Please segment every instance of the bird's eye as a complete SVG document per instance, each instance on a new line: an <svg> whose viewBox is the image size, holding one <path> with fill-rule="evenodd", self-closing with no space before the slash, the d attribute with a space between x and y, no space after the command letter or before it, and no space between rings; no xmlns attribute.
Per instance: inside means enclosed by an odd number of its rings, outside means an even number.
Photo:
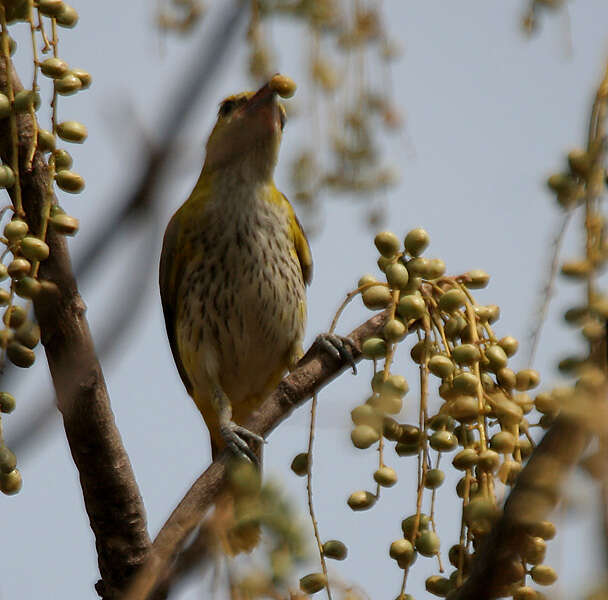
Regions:
<svg viewBox="0 0 608 600"><path fill-rule="evenodd" d="M221 117L225 117L229 115L235 108L237 103L233 100L227 100L223 102L220 104L219 114Z"/></svg>

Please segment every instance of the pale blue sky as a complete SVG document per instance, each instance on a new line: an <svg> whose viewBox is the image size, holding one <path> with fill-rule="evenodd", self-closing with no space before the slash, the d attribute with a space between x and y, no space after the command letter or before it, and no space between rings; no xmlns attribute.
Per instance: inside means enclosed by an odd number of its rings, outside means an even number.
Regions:
<svg viewBox="0 0 608 600"><path fill-rule="evenodd" d="M602 0L571 2L565 12L544 15L539 33L531 40L524 39L518 27L524 1L406 2L384 1L389 30L406 49L392 71L397 101L407 116L406 138L390 140L390 156L401 172L401 184L389 193L390 227L400 236L414 226L426 226L433 240L428 255L443 257L451 274L482 267L492 274L491 285L478 295L484 302L501 304L502 316L495 330L525 340L545 277L550 240L560 218L544 186L545 175L563 165L567 150L584 142L589 107L608 55L608 4ZM87 188L80 197L66 196L62 201L66 209L81 219L81 233L69 244L76 256L86 237L107 216L129 187L143 132L154 137L158 116L198 41L168 39L163 53L153 26L153 2L74 2L82 18L78 28L61 34L61 54L73 65L92 71L92 89L61 101L61 117L83 120L89 128L89 141L74 150L75 168L86 178ZM120 350L103 365L117 419L145 501L152 535L209 460L208 434L177 376L165 337L154 267L145 294L144 308ZM36 446L19 456L25 484L19 496L1 499L0 598L95 598L96 558L77 479L58 418ZM351 548L348 561L330 566L344 580L359 583L374 598L395 598L402 573L388 556L389 543L400 536L400 519L415 510L414 459L400 459L389 450L386 462L400 473L400 484L385 492L379 505L362 515L344 508L349 492L370 486L376 453L355 451L350 444L350 408L365 400L370 366L362 366L358 378L346 374L321 393L314 482L317 514L323 538L340 538ZM327 328L334 310L361 274L375 270L373 238L356 203L340 201L326 203L325 230L312 243L316 274L309 294L308 340ZM214 119L218 101L228 93L247 88L245 44L239 43L223 66L213 93L190 120L176 157L176 165L163 188L165 220L186 197L198 174L204 142ZM554 597L580 598L581 581L597 580L602 554L588 542L597 530L591 495L582 494L552 543L549 562L563 574ZM136 234L116 248L104 266L103 276L82 286L92 330L99 335L108 305L121 306L121 283L131 276L131 260L143 245ZM305 448L308 411L303 408L271 436L265 454L265 473L281 480L305 516L304 483L288 470L293 455ZM555 380L555 360L582 345L576 333L560 325L560 313L574 302L580 292L574 285L560 283L536 362L546 384ZM280 70L303 82L303 60L292 27L275 27L273 36L281 51ZM43 357L35 369L39 380L15 389L19 408L3 422L7 435L35 409L40 382L48 381ZM448 480L439 493L438 524L445 551L454 542L459 521ZM288 158L307 138L308 130L295 120L286 130L276 181L288 192ZM411 574L411 594L423 599L424 578L437 570L434 560L420 558ZM416 374L407 368L404 348L395 367L412 381L404 416L413 418ZM343 333L369 316L358 301L343 319ZM575 256L581 244L576 222L567 239L567 255ZM200 584L192 584L178 596L188 600L202 596ZM211 28L217 15L214 7L202 26ZM525 367L524 351L515 357L514 367ZM161 238L152 259L157 263Z"/></svg>

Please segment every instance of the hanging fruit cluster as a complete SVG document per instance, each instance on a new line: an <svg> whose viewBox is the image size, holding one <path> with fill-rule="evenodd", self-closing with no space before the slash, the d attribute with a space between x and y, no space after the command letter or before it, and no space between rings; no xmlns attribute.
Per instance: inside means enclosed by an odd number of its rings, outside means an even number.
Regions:
<svg viewBox="0 0 608 600"><path fill-rule="evenodd" d="M493 328L501 313L497 305L481 305L475 300L472 291L487 286L490 276L478 269L456 277L445 276L445 263L441 259L422 256L430 241L425 229L413 229L402 241L389 230L375 237L381 278L365 274L350 297L359 293L367 309L388 311L388 317L381 336L369 338L362 345L363 356L375 362L369 398L351 410L353 447L362 450L373 448L378 454L378 465L373 475L374 489L351 492L347 504L354 511L367 511L379 501L382 488L396 485L398 478L398 464L387 464L387 447L392 443L396 457L416 457L418 464L415 509L401 521L401 536L390 544L389 555L404 572L400 600L412 600L406 592L407 576L418 556L435 558L442 574L441 543L434 502L445 479L445 460L460 476L456 488L461 517L461 534L447 554L452 570L449 575L433 575L426 580L427 591L442 598L459 587L466 578L477 548L501 513L500 504L506 488L514 485L523 463L534 449L531 427L549 428L563 404L564 389L531 395L540 382L539 374L533 369L513 370L508 361L518 350L518 341L510 336L498 337ZM531 524L520 556L501 592L518 600L537 598L537 592L527 585L526 577L540 585L549 585L557 579L554 569L542 564L547 541L555 535L554 525L544 521ZM393 371L395 353L409 332L417 337L409 355L419 370L418 422L402 423L398 417L409 389L406 379ZM313 578L316 592L328 585L321 573L312 573L302 580L300 589L311 594ZM299 475L307 474L307 453L296 456L291 467Z"/></svg>
<svg viewBox="0 0 608 600"><path fill-rule="evenodd" d="M30 367L35 361L35 349L40 339L40 330L32 320L29 302L44 295L57 293L56 285L39 277L39 264L49 258L50 251L46 239L49 227L61 235L74 235L78 229L78 220L67 214L56 201L53 180L60 190L71 193L80 193L84 187L84 180L72 167L73 160L68 150L59 147L57 142L83 143L88 135L83 123L71 120L58 121L58 97L71 95L90 86L92 77L84 70L70 67L59 55L59 28L72 28L78 23L78 15L75 9L62 0L0 0L1 58L4 72L10 75L12 68L11 55L18 49L9 32L10 28L26 27L30 31L33 75L30 89L18 89L12 77L6 76L6 87L0 91L0 118L11 133L12 155L0 167L0 186L8 191L10 203L0 210L0 218L4 224L0 242L5 246L0 258L0 279L6 283L0 290L4 329L0 330L0 344L3 365L5 358L20 368ZM22 197L22 179L31 172L37 152L45 156L49 184L40 215L26 215ZM10 495L21 489L21 479L14 454L3 444L0 423L0 490ZM50 80L49 102L51 109L50 128L39 128L37 114L43 103L43 91L39 83L39 74ZM35 133L24 153L20 146L18 124L29 116ZM14 408L14 398L5 392L1 392L0 411L9 414ZM31 230L30 223L36 223L35 229Z"/></svg>
<svg viewBox="0 0 608 600"><path fill-rule="evenodd" d="M271 23L281 17L295 18L308 30L309 49L307 59L309 82L303 89L309 90L306 118L310 121L310 142L296 153L291 166L292 195L301 207L309 234L314 231L320 216L320 196L323 191L329 191L333 197L340 192L354 193L366 205L369 224L375 227L384 217L384 205L377 195L397 182L396 170L386 163L379 149L382 130L393 133L402 129L402 116L391 95L390 65L400 54L397 44L389 38L379 3L364 3L339 0L290 1L286 0L254 0L248 37L250 49L249 71L256 83L267 79L279 70L278 57L272 45L270 31Z"/></svg>

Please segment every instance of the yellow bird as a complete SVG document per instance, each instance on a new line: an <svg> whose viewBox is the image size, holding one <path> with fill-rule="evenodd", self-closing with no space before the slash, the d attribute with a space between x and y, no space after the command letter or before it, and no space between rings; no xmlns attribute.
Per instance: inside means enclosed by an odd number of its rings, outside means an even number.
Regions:
<svg viewBox="0 0 608 600"><path fill-rule="evenodd" d="M220 105L217 122L207 142L205 159L200 176L189 198L173 216L166 229L160 263L160 289L166 327L174 359L185 387L194 400L209 428L213 457L226 446L256 462L256 457L247 442L264 440L242 427L246 420L277 385L287 369L294 367L301 356L306 317L306 286L311 280L312 260L308 241L290 203L274 184L273 176L286 117L284 108L278 103L277 94L288 96L296 87L287 77L277 75L256 92L247 92L228 97Z"/></svg>

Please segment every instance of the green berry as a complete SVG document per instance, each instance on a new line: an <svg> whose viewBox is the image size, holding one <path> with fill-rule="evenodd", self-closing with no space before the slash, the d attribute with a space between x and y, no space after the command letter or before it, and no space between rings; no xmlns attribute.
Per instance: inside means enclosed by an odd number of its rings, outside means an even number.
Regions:
<svg viewBox="0 0 608 600"><path fill-rule="evenodd" d="M301 591L307 594L313 594L320 591L326 587L327 583L327 578L324 574L319 572L320 573L312 573L307 575L303 577L299 580L299 584Z"/></svg>
<svg viewBox="0 0 608 600"><path fill-rule="evenodd" d="M42 73L48 77L55 79L63 77L67 73L69 69L68 64L63 60L54 56L43 61L40 65L40 69Z"/></svg>
<svg viewBox="0 0 608 600"><path fill-rule="evenodd" d="M18 280L23 277L29 274L31 267L30 262L24 258L16 258L8 265L7 269L9 276L14 280Z"/></svg>
<svg viewBox="0 0 608 600"><path fill-rule="evenodd" d="M84 70L80 69L72 69L71 72L75 76L80 80L82 89L86 89L86 88L90 87L92 80L90 73Z"/></svg>
<svg viewBox="0 0 608 600"><path fill-rule="evenodd" d="M450 313L459 309L466 304L466 296L462 290L455 288L453 288L444 293L440 298L438 304L440 310Z"/></svg>
<svg viewBox="0 0 608 600"><path fill-rule="evenodd" d="M384 231L377 234L374 240L375 245L382 256L386 258L391 258L399 252L400 248L399 240L395 234L389 231Z"/></svg>
<svg viewBox="0 0 608 600"><path fill-rule="evenodd" d="M4 474L8 474L16 468L17 461L15 455L8 447L4 446L0 446L0 472Z"/></svg>
<svg viewBox="0 0 608 600"><path fill-rule="evenodd" d="M416 520L417 515L414 514L405 518L402 522L401 526L404 536L409 539L413 537ZM421 513L418 520L418 532L424 531L428 529L430 524L430 519L425 513Z"/></svg>
<svg viewBox="0 0 608 600"><path fill-rule="evenodd" d="M478 455L476 451L472 448L465 448L456 454L452 460L452 464L456 469L461 470L465 470L473 468L477 463L478 459Z"/></svg>
<svg viewBox="0 0 608 600"><path fill-rule="evenodd" d="M290 467L293 472L297 475L302 477L307 475L308 467L308 453L299 453L293 459Z"/></svg>
<svg viewBox="0 0 608 600"><path fill-rule="evenodd" d="M68 72L60 78L55 79L55 89L58 94L66 96L74 94L82 88L82 84L79 78L74 75L70 72Z"/></svg>
<svg viewBox="0 0 608 600"><path fill-rule="evenodd" d="M390 557L399 562L410 564L414 557L414 549L412 543L406 539L399 539L391 543L389 551Z"/></svg>
<svg viewBox="0 0 608 600"><path fill-rule="evenodd" d="M403 290L407 287L409 280L409 273L406 267L400 262L395 262L387 266L385 271L389 285L394 289Z"/></svg>
<svg viewBox="0 0 608 600"><path fill-rule="evenodd" d="M25 368L32 366L35 361L35 354L32 350L17 342L10 342L7 347L7 355L10 361L18 367Z"/></svg>
<svg viewBox="0 0 608 600"><path fill-rule="evenodd" d="M391 487L397 483L398 478L396 472L391 468L387 466L383 466L376 470L373 476L375 481L382 487Z"/></svg>
<svg viewBox="0 0 608 600"><path fill-rule="evenodd" d="M392 343L396 343L404 339L407 333L407 329L405 325L400 320L396 319L390 319L386 324L383 329L383 336L387 341Z"/></svg>
<svg viewBox="0 0 608 600"><path fill-rule="evenodd" d="M326 558L330 558L336 560L343 560L347 557L348 551L346 545L342 542L338 540L328 540L323 544L322 548L323 554Z"/></svg>
<svg viewBox="0 0 608 600"><path fill-rule="evenodd" d="M59 188L70 193L79 193L85 188L85 182L81 175L69 170L60 170L55 175L55 180Z"/></svg>
<svg viewBox="0 0 608 600"><path fill-rule="evenodd" d="M66 121L57 125L57 135L64 140L76 143L82 143L86 140L88 133L86 127L82 123L75 121Z"/></svg>
<svg viewBox="0 0 608 600"><path fill-rule="evenodd" d="M371 337L364 341L362 345L362 352L363 356L370 359L381 358L386 356L387 350L387 346L385 341L381 338L375 337Z"/></svg>
<svg viewBox="0 0 608 600"><path fill-rule="evenodd" d="M428 232L421 228L410 230L406 236L404 242L405 249L411 256L416 257L420 255L426 248L429 245L430 239Z"/></svg>
<svg viewBox="0 0 608 600"><path fill-rule="evenodd" d="M42 152L50 152L54 150L55 146L55 138L54 134L50 131L43 129L39 129L37 136L37 149Z"/></svg>
<svg viewBox="0 0 608 600"><path fill-rule="evenodd" d="M13 495L19 492L22 486L22 478L20 473L18 469L14 469L9 473L0 473L0 491L7 495Z"/></svg>
<svg viewBox="0 0 608 600"><path fill-rule="evenodd" d="M0 165L0 188L8 188L12 187L15 183L15 175L13 171L9 166L5 165Z"/></svg>
<svg viewBox="0 0 608 600"><path fill-rule="evenodd" d="M456 436L452 433L447 431L438 431L433 433L429 441L432 448L437 451L444 452L448 452L453 450L457 447L458 443Z"/></svg>
<svg viewBox="0 0 608 600"><path fill-rule="evenodd" d="M52 228L59 233L63 235L74 235L77 233L79 226L79 220L67 214L55 214L49 221Z"/></svg>
<svg viewBox="0 0 608 600"><path fill-rule="evenodd" d="M428 489L435 489L441 486L444 480L445 476L444 472L439 469L431 469L427 472L424 486Z"/></svg>
<svg viewBox="0 0 608 600"><path fill-rule="evenodd" d="M416 319L422 317L426 312L426 304L422 296L412 294L401 297L397 306L397 311L399 315L407 319Z"/></svg>
<svg viewBox="0 0 608 600"><path fill-rule="evenodd" d="M415 541L415 548L422 556L431 557L439 553L440 547L440 540L437 534L430 530L424 530Z"/></svg>
<svg viewBox="0 0 608 600"><path fill-rule="evenodd" d="M472 344L462 344L453 348L452 357L458 364L471 365L479 361L481 357L480 351L476 345Z"/></svg>
<svg viewBox="0 0 608 600"><path fill-rule="evenodd" d="M78 20L78 14L76 10L72 7L64 3L61 11L56 16L56 20L57 24L63 27L68 28L73 28L77 24Z"/></svg>
<svg viewBox="0 0 608 600"><path fill-rule="evenodd" d="M0 392L0 412L7 414L10 414L14 409L16 405L15 398L10 394L6 392Z"/></svg>
<svg viewBox="0 0 608 600"><path fill-rule="evenodd" d="M26 222L20 219L14 219L7 224L4 229L4 236L12 243L21 239L27 234L28 230L28 226Z"/></svg>
<svg viewBox="0 0 608 600"><path fill-rule="evenodd" d="M451 376L455 370L455 365L449 357L441 354L436 354L430 358L428 365L429 371L441 379L445 379Z"/></svg>
<svg viewBox="0 0 608 600"><path fill-rule="evenodd" d="M48 258L50 251L48 245L43 241L38 238L31 236L26 236L21 241L21 252L29 261L43 261Z"/></svg>
<svg viewBox="0 0 608 600"><path fill-rule="evenodd" d="M352 493L349 497L347 503L350 508L354 511L359 511L366 510L372 507L376 500L376 496L368 491L361 490Z"/></svg>

